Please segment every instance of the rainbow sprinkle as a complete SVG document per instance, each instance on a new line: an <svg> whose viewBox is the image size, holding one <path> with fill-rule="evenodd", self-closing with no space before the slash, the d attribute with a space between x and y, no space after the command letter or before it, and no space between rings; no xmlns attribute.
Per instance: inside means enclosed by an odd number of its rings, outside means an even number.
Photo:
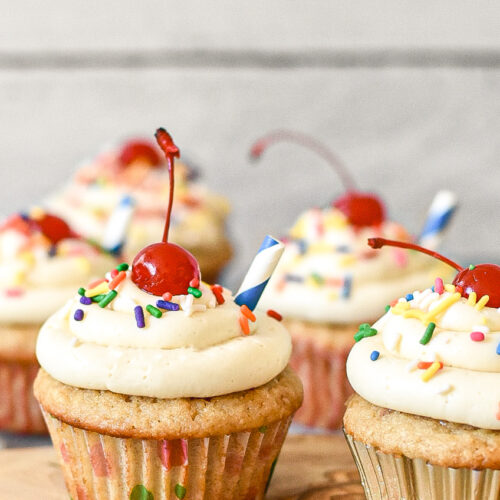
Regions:
<svg viewBox="0 0 500 500"><path fill-rule="evenodd" d="M364 323L359 326L358 331L354 336L354 340L357 342L363 339L364 338L370 337L375 335L379 332L374 328L372 328L369 323Z"/></svg>
<svg viewBox="0 0 500 500"><path fill-rule="evenodd" d="M243 315L240 315L239 318L239 324L244 335L249 335L250 333L249 321L248 318Z"/></svg>
<svg viewBox="0 0 500 500"><path fill-rule="evenodd" d="M93 288L89 288L85 293L85 296L90 297L94 297L101 294L105 294L109 292L108 282L104 281L95 286Z"/></svg>
<svg viewBox="0 0 500 500"><path fill-rule="evenodd" d="M282 315L275 311L271 309L268 309L266 313L268 316L278 321L282 321ZM500 345L499 343L499 347L500 349Z"/></svg>
<svg viewBox="0 0 500 500"><path fill-rule="evenodd" d="M116 297L119 294L114 290L110 290L98 303L99 307L103 308L110 304Z"/></svg>
<svg viewBox="0 0 500 500"><path fill-rule="evenodd" d="M80 298L80 303L84 305L91 305L92 303L92 299L90 297L82 296Z"/></svg>
<svg viewBox="0 0 500 500"><path fill-rule="evenodd" d="M470 333L470 337L472 341L479 342L484 340L485 338L485 336L483 332L478 331L474 331Z"/></svg>
<svg viewBox="0 0 500 500"><path fill-rule="evenodd" d="M247 305L243 304L240 308L241 313L249 320L253 322L257 321L256 320L256 317L254 313L249 309Z"/></svg>
<svg viewBox="0 0 500 500"><path fill-rule="evenodd" d="M475 308L475 309L479 311L483 309L485 307L489 300L489 296L487 295L483 295L480 300L476 303Z"/></svg>
<svg viewBox="0 0 500 500"><path fill-rule="evenodd" d="M431 339L434 332L435 327L436 327L435 323L431 322L430 322L427 327L422 338L421 338L419 342L423 345L426 345Z"/></svg>
<svg viewBox="0 0 500 500"><path fill-rule="evenodd" d="M429 368L423 373L421 377L422 381L427 382L440 370L442 366L440 362L433 362Z"/></svg>
<svg viewBox="0 0 500 500"><path fill-rule="evenodd" d="M373 361L375 361L379 358L380 354L379 351L373 350L370 355L370 359Z"/></svg>
<svg viewBox="0 0 500 500"><path fill-rule="evenodd" d="M438 277L435 280L434 291L441 295L445 291L444 284L442 278Z"/></svg>
<svg viewBox="0 0 500 500"><path fill-rule="evenodd" d="M139 305L134 308L134 313L136 321L136 323L138 328L144 328L145 326L145 321L144 314L142 306Z"/></svg>
<svg viewBox="0 0 500 500"><path fill-rule="evenodd" d="M84 316L84 313L82 309L76 309L74 315L74 319L77 321L82 321Z"/></svg>
<svg viewBox="0 0 500 500"><path fill-rule="evenodd" d="M197 288L190 286L187 290L189 294L193 295L196 298L200 298L202 295L202 291Z"/></svg>
<svg viewBox="0 0 500 500"><path fill-rule="evenodd" d="M496 349L496 354L499 355L500 355L500 342L499 342Z"/></svg>
<svg viewBox="0 0 500 500"><path fill-rule="evenodd" d="M170 311L178 311L180 308L179 304L178 304L164 300L157 300L156 305L159 308Z"/></svg>
<svg viewBox="0 0 500 500"><path fill-rule="evenodd" d="M159 309L154 306L150 304L149 303L146 307L146 309L150 314L156 318L161 318L163 313Z"/></svg>
<svg viewBox="0 0 500 500"><path fill-rule="evenodd" d="M117 271L127 271L129 269L129 265L126 263L121 263L116 267Z"/></svg>

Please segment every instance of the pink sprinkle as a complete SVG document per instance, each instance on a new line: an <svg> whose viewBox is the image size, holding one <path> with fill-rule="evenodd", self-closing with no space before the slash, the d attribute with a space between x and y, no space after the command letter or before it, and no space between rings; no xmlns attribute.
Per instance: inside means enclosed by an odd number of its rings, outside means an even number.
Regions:
<svg viewBox="0 0 500 500"><path fill-rule="evenodd" d="M23 295L24 291L22 288L10 288L6 290L5 291L6 296L11 297L18 297L22 295Z"/></svg>
<svg viewBox="0 0 500 500"><path fill-rule="evenodd" d="M197 288L199 287L199 280L197 278L193 278L189 283L190 287Z"/></svg>
<svg viewBox="0 0 500 500"><path fill-rule="evenodd" d="M440 278L438 276L435 280L435 284L434 289L438 294L442 294L444 291L444 287L443 280Z"/></svg>
<svg viewBox="0 0 500 500"><path fill-rule="evenodd" d="M485 337L484 333L477 331L473 331L475 332L471 332L470 337L472 341L478 342L482 341L486 338Z"/></svg>
<svg viewBox="0 0 500 500"><path fill-rule="evenodd" d="M167 292L162 295L163 300L168 301L170 301L172 298L172 294L169 292Z"/></svg>

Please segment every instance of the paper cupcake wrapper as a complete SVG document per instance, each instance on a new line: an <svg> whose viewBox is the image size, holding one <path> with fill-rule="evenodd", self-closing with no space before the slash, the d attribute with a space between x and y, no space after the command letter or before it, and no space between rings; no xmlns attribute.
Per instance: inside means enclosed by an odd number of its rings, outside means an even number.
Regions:
<svg viewBox="0 0 500 500"><path fill-rule="evenodd" d="M365 491L366 499L372 500L498 500L500 496L500 470L487 469L477 470L462 468L449 468L430 464L422 459L412 459L405 456L386 454L366 444L355 440L350 435L345 434L349 446L361 476L361 481Z"/></svg>
<svg viewBox="0 0 500 500"><path fill-rule="evenodd" d="M293 348L290 365L299 376L303 384L304 390L304 398L302 406L295 415L294 421L307 426L320 427L332 430L341 429L346 400L353 392L346 375L346 363L351 345L336 347L322 345L304 335L304 337L292 336Z"/></svg>
<svg viewBox="0 0 500 500"><path fill-rule="evenodd" d="M258 429L221 436L214 436L196 439L154 440L115 437L84 430L67 424L44 412L54 446L58 453L69 495L75 500L239 500L262 499L275 462L277 458L291 421L290 417Z"/></svg>
<svg viewBox="0 0 500 500"><path fill-rule="evenodd" d="M35 362L31 363L0 360L0 430L5 430L19 433L32 434L46 434L47 430L39 405L33 394L33 383L39 369L39 365Z"/></svg>

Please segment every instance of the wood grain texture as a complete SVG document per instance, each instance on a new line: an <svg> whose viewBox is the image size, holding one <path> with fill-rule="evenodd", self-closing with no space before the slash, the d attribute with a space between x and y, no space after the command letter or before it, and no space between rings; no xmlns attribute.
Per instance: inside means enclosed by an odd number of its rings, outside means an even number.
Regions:
<svg viewBox="0 0 500 500"><path fill-rule="evenodd" d="M268 500L325 500L333 498L347 500L360 500L364 498L355 467L343 436L337 435L291 435L286 440L267 496ZM54 451L49 447L6 450L0 451L0 498L20 500L40 500L43 491L43 500L65 500L67 495Z"/></svg>

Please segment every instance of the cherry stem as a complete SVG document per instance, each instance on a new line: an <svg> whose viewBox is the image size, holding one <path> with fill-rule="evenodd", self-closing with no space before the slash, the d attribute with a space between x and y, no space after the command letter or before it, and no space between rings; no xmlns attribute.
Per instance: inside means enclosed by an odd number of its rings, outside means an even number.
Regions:
<svg viewBox="0 0 500 500"><path fill-rule="evenodd" d="M376 238L368 238L368 244L371 248L375 249L379 249L386 245L396 247L407 249L415 250L424 253L440 260L444 262L458 271L462 271L464 268L449 259L438 253L415 244L405 242L401 242L378 237Z"/></svg>
<svg viewBox="0 0 500 500"><path fill-rule="evenodd" d="M169 188L169 201L167 210L166 219L162 241L165 243L168 241L168 235L170 226L170 222L173 203L174 185L174 158L180 156L179 148L175 145L171 136L164 128L160 128L156 131L155 136L158 144L164 153L167 160L169 175L169 179L170 183Z"/></svg>
<svg viewBox="0 0 500 500"><path fill-rule="evenodd" d="M250 157L254 160L258 159L269 146L275 143L284 141L294 143L302 146L314 152L323 158L337 172L347 192L355 189L355 182L344 165L333 152L321 143L312 137L306 134L294 131L284 130L277 130L267 134L255 141L250 150Z"/></svg>

